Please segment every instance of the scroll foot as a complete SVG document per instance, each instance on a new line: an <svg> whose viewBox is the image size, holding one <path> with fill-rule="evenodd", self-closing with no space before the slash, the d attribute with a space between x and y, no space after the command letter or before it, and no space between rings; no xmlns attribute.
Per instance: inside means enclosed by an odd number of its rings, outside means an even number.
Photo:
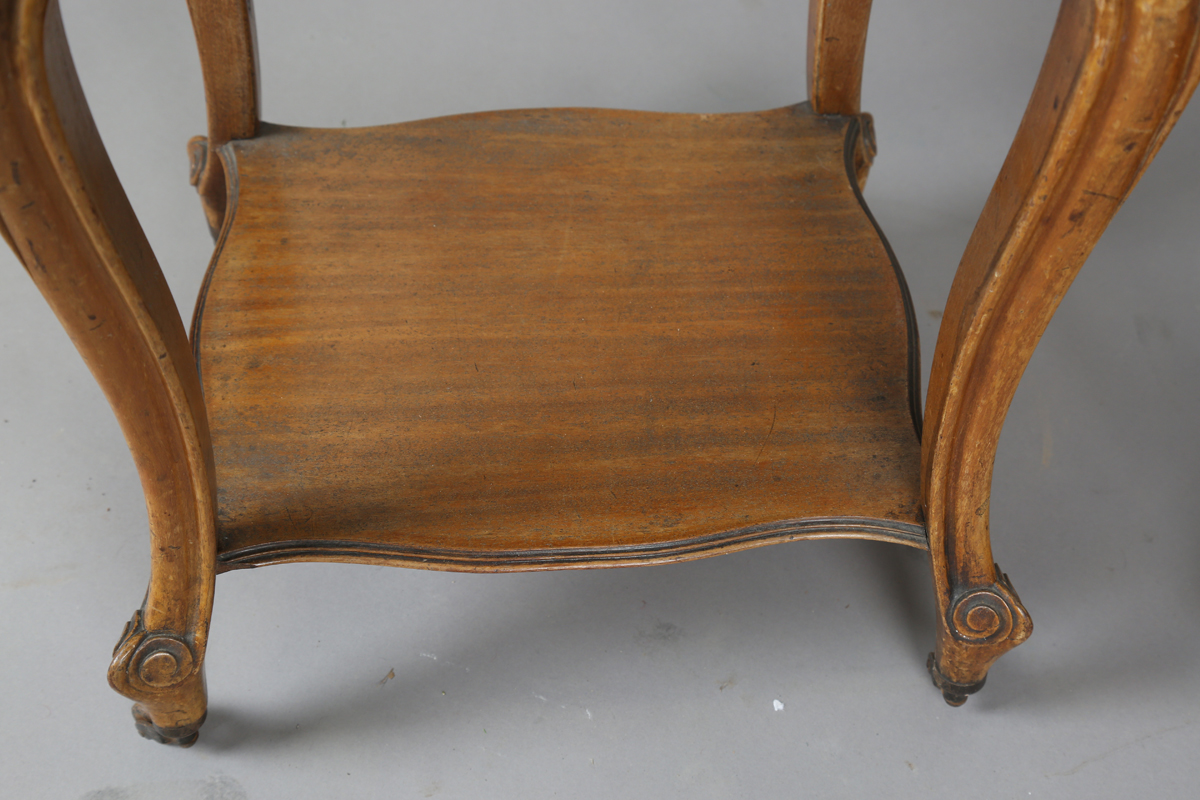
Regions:
<svg viewBox="0 0 1200 800"><path fill-rule="evenodd" d="M206 717L207 698L201 658L194 644L186 638L166 631L146 631L140 610L133 616L117 646L109 672L109 683L121 694L135 701L133 715L138 732L145 738L165 744L188 747L196 742L199 729Z"/></svg>
<svg viewBox="0 0 1200 800"><path fill-rule="evenodd" d="M935 686L940 689L946 702L952 706L962 706L968 697L983 688L990 666L1005 653L1025 641L1032 631L1032 621L1007 577L997 566L995 570L995 581L991 585L964 587L955 593L948 607L939 617L937 648L927 661L927 666Z"/></svg>

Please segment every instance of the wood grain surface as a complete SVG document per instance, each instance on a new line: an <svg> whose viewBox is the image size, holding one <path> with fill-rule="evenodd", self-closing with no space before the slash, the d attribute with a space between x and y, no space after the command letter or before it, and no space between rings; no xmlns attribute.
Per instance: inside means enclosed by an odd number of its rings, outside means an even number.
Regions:
<svg viewBox="0 0 1200 800"><path fill-rule="evenodd" d="M914 341L902 281L851 180L858 122L853 118L823 118L802 106L755 114L695 115L567 109L486 113L368 129L315 130L264 126L256 139L232 142L221 153L236 186L198 313L195 338L213 431L219 490L219 556L222 568L289 560L390 561L431 568L494 570L652 563L807 536L862 536L925 546L918 504L919 443L912 404Z"/></svg>

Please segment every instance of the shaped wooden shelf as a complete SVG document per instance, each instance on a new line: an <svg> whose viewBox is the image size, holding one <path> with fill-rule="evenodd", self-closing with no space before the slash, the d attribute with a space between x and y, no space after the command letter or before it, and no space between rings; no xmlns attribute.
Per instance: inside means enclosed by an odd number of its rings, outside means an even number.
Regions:
<svg viewBox="0 0 1200 800"><path fill-rule="evenodd" d="M194 335L216 460L219 569L293 560L389 561L436 569L509 570L663 562L804 537L864 537L926 547L920 504L916 333L901 274L863 203L856 182L868 147L857 118L817 116L804 105L762 113L694 115L577 109L493 112L366 129L322 130L264 126L257 138L229 143L221 152L230 185L224 228L197 310Z"/></svg>
<svg viewBox="0 0 1200 800"><path fill-rule="evenodd" d="M958 268L942 318L922 415L915 322L901 273L859 194L874 151L870 120L858 109L869 0L809 0L808 104L759 113L690 115L580 109L502 111L346 131L285 128L261 122L252 8L248 0L189 0L205 83L209 135L192 140L193 178L217 244L188 339L169 288L107 156L79 85L55 0L0 0L0 228L88 363L122 427L143 483L151 534L149 589L115 650L108 681L134 705L139 731L162 742L192 744L207 711L203 666L218 571L289 561L353 561L449 570L498 571L662 563L801 538L859 537L928 549L938 629L928 671L950 704L981 689L992 663L1029 637L1033 625L1012 584L992 559L989 515L992 469L1004 417L1038 339L1101 232L1163 142L1200 79L1200 0L1065 0L1025 116Z"/></svg>

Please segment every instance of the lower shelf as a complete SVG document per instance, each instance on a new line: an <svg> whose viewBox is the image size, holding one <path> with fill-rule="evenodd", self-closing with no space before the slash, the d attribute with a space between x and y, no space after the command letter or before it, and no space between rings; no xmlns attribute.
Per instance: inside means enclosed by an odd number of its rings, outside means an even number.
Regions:
<svg viewBox="0 0 1200 800"><path fill-rule="evenodd" d="M853 182L858 120L816 116L800 106L755 114L693 115L570 109L498 112L363 129L317 130L265 126L259 138L231 143L222 154L232 181L225 229L199 304L194 335L214 441L218 490L219 559L223 569L299 560L387 562L434 569L489 570L566 568L674 561L789 539L854 536L925 546L919 499L915 334L902 279Z"/></svg>

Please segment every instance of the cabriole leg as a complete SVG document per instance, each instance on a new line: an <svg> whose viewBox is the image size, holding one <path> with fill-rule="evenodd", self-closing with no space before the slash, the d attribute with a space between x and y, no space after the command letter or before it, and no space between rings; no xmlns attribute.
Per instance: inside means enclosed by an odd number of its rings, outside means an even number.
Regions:
<svg viewBox="0 0 1200 800"><path fill-rule="evenodd" d="M929 671L949 703L958 705L982 686L991 664L1029 636L1033 626L1008 580L992 561L989 524L992 471L1003 422L1023 373L1051 317L1093 246L1168 134L1200 80L1200 0L1157 2L1153 0L1064 0L1049 48L1025 115L958 268L941 323L930 378L922 438L922 495L938 605L938 638Z"/></svg>
<svg viewBox="0 0 1200 800"><path fill-rule="evenodd" d="M171 292L104 149L75 70L57 0L0 1L0 150L13 179L0 187L0 232L16 253L79 350L108 399L125 436L145 493L151 548L151 577L145 604L126 627L108 676L118 691L138 702L135 712L141 730L155 739L187 745L194 741L206 709L202 663L213 598L216 559L215 482L207 415L194 356Z"/></svg>

